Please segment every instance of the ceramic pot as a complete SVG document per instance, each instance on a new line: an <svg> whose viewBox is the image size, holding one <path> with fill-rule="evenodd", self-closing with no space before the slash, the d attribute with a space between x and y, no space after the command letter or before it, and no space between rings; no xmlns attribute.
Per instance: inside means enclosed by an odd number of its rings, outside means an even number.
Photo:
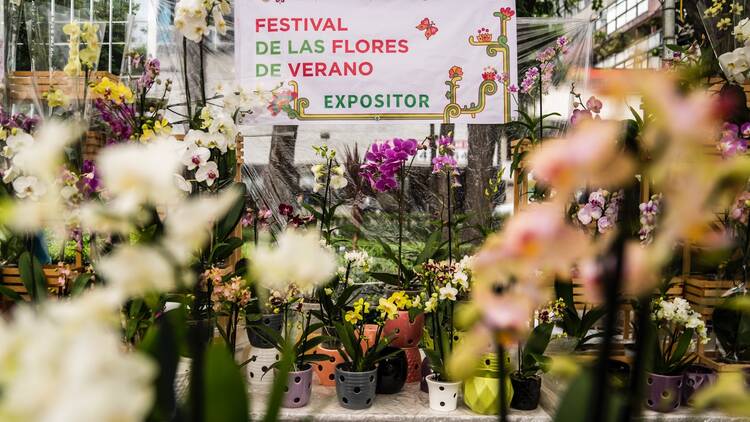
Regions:
<svg viewBox="0 0 750 422"><path fill-rule="evenodd" d="M499 377L495 377L486 372L470 378L464 382L463 389L463 398L464 402L470 409L476 413L486 415L495 415L498 413L500 404L500 388ZM509 378L507 376L505 380L506 396L506 404L511 402L513 395L513 388Z"/></svg>
<svg viewBox="0 0 750 422"><path fill-rule="evenodd" d="M437 376L436 374L432 374L426 377L426 381L428 385L429 401L431 409L439 411L453 411L457 408L458 394L461 386L461 382L442 382L436 380Z"/></svg>
<svg viewBox="0 0 750 422"><path fill-rule="evenodd" d="M325 348L323 345L316 347L316 353L329 356L329 360L316 362L314 364L314 371L319 381L320 385L328 387L332 387L336 385L335 374L336 366L344 362L344 360L338 350Z"/></svg>
<svg viewBox="0 0 750 422"><path fill-rule="evenodd" d="M646 380L647 393L646 396L646 407L651 410L664 413L672 412L679 407L681 400L683 379L683 375L661 375L648 372Z"/></svg>
<svg viewBox="0 0 750 422"><path fill-rule="evenodd" d="M701 389L714 384L718 375L715 370L701 365L691 365L684 373L681 399L681 403L687 405L691 405L691 399L693 395Z"/></svg>
<svg viewBox="0 0 750 422"><path fill-rule="evenodd" d="M429 357L425 357L421 364L420 390L423 392L428 393L428 387L426 377L433 373L430 363Z"/></svg>
<svg viewBox="0 0 750 422"><path fill-rule="evenodd" d="M388 353L399 352L394 355L380 361L377 368L377 385L376 392L379 394L394 394L400 392L406 382L407 374L407 361L405 351L396 348L388 347L384 349L384 353Z"/></svg>
<svg viewBox="0 0 750 422"><path fill-rule="evenodd" d="M375 324L367 324L364 326L363 337L365 338L360 339L360 345L364 353L370 348L374 346L375 339L379 326ZM384 336L384 333L381 333L381 337Z"/></svg>
<svg viewBox="0 0 750 422"><path fill-rule="evenodd" d="M279 360L280 354L278 350L274 349L252 348L250 352L250 362L246 365L247 377L249 384L253 385L268 384L273 382L274 376L273 371L270 369L273 364Z"/></svg>
<svg viewBox="0 0 750 422"><path fill-rule="evenodd" d="M420 314L415 317L414 321L410 321L409 315L408 311L399 311L399 316L395 319L386 321L383 332L383 336L392 337L392 341L389 345L394 347L403 348L409 348L418 347L423 333L425 318L424 314Z"/></svg>
<svg viewBox="0 0 750 422"><path fill-rule="evenodd" d="M402 349L406 356L407 366L406 383L413 383L421 381L422 373L421 367L422 365L422 357L419 348L415 347L413 348L406 348Z"/></svg>
<svg viewBox="0 0 750 422"><path fill-rule="evenodd" d="M350 366L347 362L336 366L336 389L338 401L341 406L347 409L354 410L359 410L366 409L372 406L376 395L377 373L377 369L365 372L352 372L347 370Z"/></svg>
<svg viewBox="0 0 750 422"><path fill-rule="evenodd" d="M255 348L262 348L269 349L274 347L274 344L265 339L262 331L254 327L259 325L263 325L277 332L281 332L283 321L283 315L279 314L264 314L259 321L246 321L246 331L251 345Z"/></svg>
<svg viewBox="0 0 750 422"><path fill-rule="evenodd" d="M511 400L510 405L512 408L520 410L533 410L537 408L539 404L541 392L541 379L539 376L527 377L520 377L513 374L510 377L511 382L514 393Z"/></svg>
<svg viewBox="0 0 750 422"><path fill-rule="evenodd" d="M285 388L285 393L282 402L282 407L289 408L298 408L306 406L310 399L311 395L312 375L313 371L311 366L308 363L302 371L291 371L288 373L287 384Z"/></svg>

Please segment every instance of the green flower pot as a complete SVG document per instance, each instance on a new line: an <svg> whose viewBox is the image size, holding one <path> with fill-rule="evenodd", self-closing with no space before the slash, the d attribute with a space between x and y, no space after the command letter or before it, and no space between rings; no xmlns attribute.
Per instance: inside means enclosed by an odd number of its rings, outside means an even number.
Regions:
<svg viewBox="0 0 750 422"><path fill-rule="evenodd" d="M499 408L500 389L499 378L494 378L485 373L471 378L464 382L463 401L475 413L486 415L494 415L498 414ZM506 377L505 381L506 389L506 403L509 407L513 394L513 389L509 378Z"/></svg>

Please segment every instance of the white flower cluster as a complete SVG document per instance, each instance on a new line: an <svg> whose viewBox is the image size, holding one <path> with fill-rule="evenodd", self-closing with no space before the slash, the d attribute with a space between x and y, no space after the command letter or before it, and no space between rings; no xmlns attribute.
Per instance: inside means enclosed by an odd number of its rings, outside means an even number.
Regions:
<svg viewBox="0 0 750 422"><path fill-rule="evenodd" d="M657 299L653 304L652 319L660 325L666 324L676 328L684 327L686 329L694 329L700 340L704 345L708 340L706 326L700 314L694 311L691 307L688 301L683 298L676 297L670 300L666 300L662 298Z"/></svg>
<svg viewBox="0 0 750 422"><path fill-rule="evenodd" d="M456 268L453 277L453 284L460 287L465 292L469 291L470 287L471 271L471 267L474 260L474 256L466 255L456 264Z"/></svg>
<svg viewBox="0 0 750 422"><path fill-rule="evenodd" d="M175 6L175 17L174 24L178 31L186 38L194 42L200 42L203 38L213 28L220 34L224 35L227 31L227 25L224 16L231 13L231 3L227 0L179 0Z"/></svg>
<svg viewBox="0 0 750 422"><path fill-rule="evenodd" d="M19 168L18 161L15 157L18 153L27 148L34 142L33 136L19 129L13 129L9 135L5 130L0 130L0 142L4 142L1 154L4 159L3 161L2 182L6 184L11 184L16 195L20 199L37 199L46 192L46 186L36 177L32 175L24 175Z"/></svg>
<svg viewBox="0 0 750 422"><path fill-rule="evenodd" d="M144 355L123 348L117 324L119 302L92 292L71 301L63 302L49 302L38 308L23 306L16 309L13 320L0 319L0 421L61 421L100 422L105 421L138 422L145 420L155 397L152 383L158 368Z"/></svg>
<svg viewBox="0 0 750 422"><path fill-rule="evenodd" d="M335 190L341 189L347 186L348 182L344 174L344 169L338 165L332 165L330 170L331 172L329 187ZM316 164L311 167L311 170L315 178L315 184L313 188L313 192L319 192L325 188L327 166L323 164Z"/></svg>
<svg viewBox="0 0 750 422"><path fill-rule="evenodd" d="M369 271L370 266L372 262L372 259L366 251L362 250L353 250L345 253L344 257L347 263L350 263L353 267L361 269L366 272Z"/></svg>
<svg viewBox="0 0 750 422"><path fill-rule="evenodd" d="M719 58L719 63L727 78L731 81L739 84L743 84L748 80L750 71L750 18L745 18L739 22L735 28L733 33L737 41L745 45L738 48L733 51L722 54Z"/></svg>

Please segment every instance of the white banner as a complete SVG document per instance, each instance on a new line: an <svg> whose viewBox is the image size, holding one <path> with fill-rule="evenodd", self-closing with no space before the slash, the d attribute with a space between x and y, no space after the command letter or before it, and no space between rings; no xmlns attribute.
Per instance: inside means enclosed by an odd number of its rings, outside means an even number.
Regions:
<svg viewBox="0 0 750 422"><path fill-rule="evenodd" d="M292 124L331 122L357 122L504 123L510 121L516 107L508 88L517 84L515 0L509 0L307 0L241 0L235 2L235 37L237 74L241 83L263 93L263 100L267 107L249 118L249 123Z"/></svg>

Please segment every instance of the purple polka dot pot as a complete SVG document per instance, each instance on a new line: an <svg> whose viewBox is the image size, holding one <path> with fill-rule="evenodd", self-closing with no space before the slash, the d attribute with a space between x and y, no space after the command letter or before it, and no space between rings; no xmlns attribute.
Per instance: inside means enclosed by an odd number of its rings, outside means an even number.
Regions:
<svg viewBox="0 0 750 422"><path fill-rule="evenodd" d="M648 373L646 379L647 394L646 395L646 407L651 410L664 413L675 411L680 406L681 400L683 381L683 375L663 375Z"/></svg>

